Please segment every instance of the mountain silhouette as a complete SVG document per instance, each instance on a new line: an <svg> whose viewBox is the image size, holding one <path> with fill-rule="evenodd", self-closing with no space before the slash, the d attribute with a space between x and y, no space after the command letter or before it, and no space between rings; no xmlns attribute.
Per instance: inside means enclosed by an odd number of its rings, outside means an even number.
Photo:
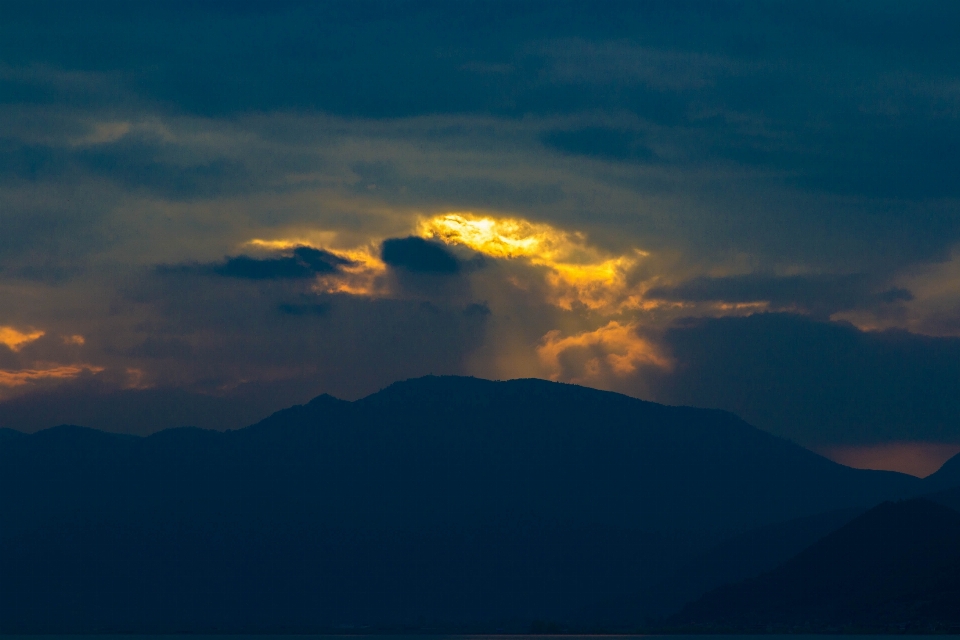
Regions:
<svg viewBox="0 0 960 640"><path fill-rule="evenodd" d="M937 471L923 479L924 488L926 492L931 492L948 489L960 486L960 454L957 454L945 462Z"/></svg>
<svg viewBox="0 0 960 640"><path fill-rule="evenodd" d="M653 608L666 614L677 613L689 602L714 589L768 572L864 512L862 508L846 508L762 526L732 537L680 564L661 582L657 584L644 595L644 599Z"/></svg>
<svg viewBox="0 0 960 640"><path fill-rule="evenodd" d="M353 403L324 395L240 430L219 432L188 428L166 430L142 439L68 426L0 439L0 606L0 632L303 632L345 629L527 630L536 620L574 629L627 628L666 611L646 595L680 568L722 541L757 528L840 509L862 508L918 492L922 481L902 474L847 468L757 429L726 412L655 404L613 393L539 380L492 381L457 377L427 377L399 383Z"/></svg>
<svg viewBox="0 0 960 640"><path fill-rule="evenodd" d="M883 503L830 534L774 570L738 584L718 588L685 607L673 622L688 628L715 631L807 631L870 630L881 632L912 630L922 631L960 629L960 512L924 498Z"/></svg>
<svg viewBox="0 0 960 640"><path fill-rule="evenodd" d="M0 443L1 443L7 440L25 436L22 432L7 428L0 428Z"/></svg>

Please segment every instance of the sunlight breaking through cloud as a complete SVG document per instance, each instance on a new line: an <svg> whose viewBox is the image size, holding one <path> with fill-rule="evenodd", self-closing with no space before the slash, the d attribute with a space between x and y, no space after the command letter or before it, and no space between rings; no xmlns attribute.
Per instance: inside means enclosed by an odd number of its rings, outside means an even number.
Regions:
<svg viewBox="0 0 960 640"><path fill-rule="evenodd" d="M314 293L338 293L357 296L376 297L386 295L387 291L382 281L382 277L386 271L386 266L381 259L377 247L378 242L374 241L362 246L344 249L330 247L337 235L331 232L316 232L307 237L303 237L267 240L256 238L246 242L243 246L266 251L279 252L290 251L300 247L309 247L329 252L350 262L339 267L338 272L331 274L319 274L313 287Z"/></svg>
<svg viewBox="0 0 960 640"><path fill-rule="evenodd" d="M538 358L551 370L550 378L554 380L583 381L600 378L607 374L622 376L632 374L640 367L649 366L666 369L671 366L670 360L660 353L656 346L637 334L637 324L622 324L615 320L598 329L564 337L559 330L550 331L543 338L537 349Z"/></svg>
<svg viewBox="0 0 960 640"><path fill-rule="evenodd" d="M604 312L617 312L626 307L638 308L644 304L637 291L631 291L626 276L648 252L635 249L623 255L613 255L590 245L582 232L564 231L550 225L513 217L478 216L468 213L447 213L419 220L414 235L451 246L460 246L495 260L520 261L539 270L547 287L550 304L568 311L578 307ZM364 245L348 248L335 247L336 233L316 232L295 237L273 239L253 238L242 245L255 250L275 252L289 251L303 245L327 251L352 261L337 273L318 276L315 292L370 296L381 296L390 294L381 279L387 268L380 256L379 247L384 238L372 238Z"/></svg>
<svg viewBox="0 0 960 640"><path fill-rule="evenodd" d="M489 257L503 259L524 259L532 265L547 268L547 278L552 294L550 302L568 311L579 304L594 310L612 307L623 300L627 288L626 275L647 253L638 249L621 256L609 255L588 244L583 233L562 231L548 224L530 222L519 218L496 218L465 213L449 213L422 220L417 231L422 237L437 239L447 244L462 245Z"/></svg>
<svg viewBox="0 0 960 640"><path fill-rule="evenodd" d="M446 245L460 260L471 261L470 254L500 263L505 269L465 271L479 291L487 290L491 276L499 283L510 282L535 304L546 304L580 319L580 326L590 327L576 335L563 335L560 330L538 331L539 339L528 336L523 339L526 362L549 372L551 379L605 386L605 382L634 375L643 367L669 368L670 362L649 340L640 336L637 329L652 310L681 303L644 299L645 283L630 277L648 253L636 248L619 255L591 244L585 234L510 216L477 215L464 212L450 212L417 219L410 235ZM381 256L381 246L387 237L366 237L363 244L346 247L336 232L307 230L279 238L253 238L241 246L254 252L289 253L306 246L334 254L348 261L334 272L317 274L310 288L316 294L339 294L375 298L402 297L409 294L390 277L390 269ZM527 312L503 298L493 305L495 313L524 317ZM497 375L514 375L518 372L511 366Z"/></svg>

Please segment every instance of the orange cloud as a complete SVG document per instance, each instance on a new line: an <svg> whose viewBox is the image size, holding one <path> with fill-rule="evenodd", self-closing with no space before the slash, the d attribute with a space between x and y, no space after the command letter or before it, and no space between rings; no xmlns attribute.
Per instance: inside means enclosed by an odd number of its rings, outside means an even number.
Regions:
<svg viewBox="0 0 960 640"><path fill-rule="evenodd" d="M26 345L36 340L46 334L41 330L22 332L10 326L0 326L0 343L6 346L13 351L18 351Z"/></svg>
<svg viewBox="0 0 960 640"><path fill-rule="evenodd" d="M353 264L341 267L338 274L320 276L315 287L315 291L327 293L341 293L364 296L375 296L384 295L386 291L382 277L386 271L386 266L380 258L377 251L371 245L361 248L345 250L336 250L337 254L351 260Z"/></svg>
<svg viewBox="0 0 960 640"><path fill-rule="evenodd" d="M349 249L331 248L330 244L337 234L330 232L316 232L308 236L268 240L255 238L242 245L269 251L287 251L304 246L328 251L351 261L353 264L341 266L337 274L318 275L314 290L319 293L340 293L362 296L378 296L386 293L382 278L386 270L386 266L379 257L378 242L372 242L366 245Z"/></svg>
<svg viewBox="0 0 960 640"><path fill-rule="evenodd" d="M459 244L490 257L504 259L522 259L533 265L547 269L547 281L551 290L550 302L561 308L569 310L578 304L594 310L614 307L625 300L627 286L626 275L647 252L635 250L625 255L611 255L589 245L583 233L562 231L544 223L534 223L518 218L496 218L465 213L448 213L421 220L417 233L423 237L436 239L448 244Z"/></svg>
<svg viewBox="0 0 960 640"><path fill-rule="evenodd" d="M85 340L84 336L78 334L74 334L76 335L64 336L62 337L64 344L81 346L85 344Z"/></svg>
<svg viewBox="0 0 960 640"><path fill-rule="evenodd" d="M668 369L670 363L653 344L637 334L635 324L622 324L612 320L605 326L595 330L564 337L559 330L553 330L544 335L537 349L537 354L544 365L551 371L550 378L554 380L564 379L573 382L581 382L611 374L615 376L623 376L633 373L641 366L651 366Z"/></svg>
<svg viewBox="0 0 960 640"><path fill-rule="evenodd" d="M495 259L519 260L544 269L550 303L568 311L581 304L591 310L617 311L624 307L636 307L639 299L637 292L628 292L627 274L646 253L636 249L624 255L612 255L590 245L582 233L564 231L547 224L530 222L521 218L478 216L468 213L447 213L420 220L415 233L421 237L440 241L449 245L461 245ZM318 277L315 289L319 292L372 296L387 295L383 277L387 269L379 254L379 246L383 238L371 238L366 245L346 249L332 247L337 235L332 232L317 231L288 238L270 239L255 238L244 243L246 247L269 251L288 251L299 246L308 246L333 252L351 260L353 265L342 268L340 273Z"/></svg>
<svg viewBox="0 0 960 640"><path fill-rule="evenodd" d="M88 365L67 365L44 369L0 370L0 386L11 387L16 387L44 380L67 379L75 377L86 371L96 373L103 371L103 367Z"/></svg>

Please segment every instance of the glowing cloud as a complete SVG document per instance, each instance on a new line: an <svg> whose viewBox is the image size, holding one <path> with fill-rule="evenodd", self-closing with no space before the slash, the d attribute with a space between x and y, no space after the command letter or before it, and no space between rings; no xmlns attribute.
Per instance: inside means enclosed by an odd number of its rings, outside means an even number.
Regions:
<svg viewBox="0 0 960 640"><path fill-rule="evenodd" d="M537 349L537 353L542 363L551 370L550 378L554 380L563 379L572 382L581 382L601 377L608 373L618 377L634 373L640 366L653 366L659 368L670 368L670 361L660 353L654 345L637 334L635 324L624 324L613 321L596 330L563 337L558 329L544 335Z"/></svg>
<svg viewBox="0 0 960 640"><path fill-rule="evenodd" d="M628 291L627 274L647 252L634 250L625 255L612 255L590 245L582 233L565 231L543 223L535 223L519 218L479 216L468 213L446 213L419 221L414 234L450 245L459 245L495 259L518 260L545 270L544 278L548 287L549 302L567 311L581 305L592 310L618 311L625 307L635 308L641 302L638 293ZM255 238L244 243L245 247L267 251L289 251L300 246L307 246L332 252L350 260L352 264L342 268L335 274L319 276L315 288L317 292L372 296L389 294L382 277L388 269L380 257L379 245L383 238L371 238L366 245L346 249L333 247L336 233L323 231L301 234L297 237L273 239Z"/></svg>
<svg viewBox="0 0 960 640"><path fill-rule="evenodd" d="M75 377L84 372L98 373L103 371L103 367L88 365L70 365L43 369L5 370L0 370L0 386L9 387L16 387L25 385L29 383L53 379L67 379Z"/></svg>
<svg viewBox="0 0 960 640"><path fill-rule="evenodd" d="M339 273L326 276L320 276L314 289L319 292L330 293L342 293L351 295L370 296L384 295L385 291L382 277L386 271L386 267L373 247L368 246L346 250L336 250L337 254L350 260L352 264L341 267Z"/></svg>
<svg viewBox="0 0 960 640"><path fill-rule="evenodd" d="M325 249L328 242L334 238L335 234L328 232L320 232L309 237L287 238L270 240L255 238L243 243L240 247L248 247L268 251L288 251L301 246L305 246L320 249Z"/></svg>
<svg viewBox="0 0 960 640"><path fill-rule="evenodd" d="M0 326L0 344L4 345L13 351L17 352L26 345L36 340L45 335L44 331L38 330L23 332L17 330L10 326Z"/></svg>
<svg viewBox="0 0 960 640"><path fill-rule="evenodd" d="M546 224L534 223L518 218L495 218L464 213L448 213L420 221L418 232L422 237L436 239L448 244L459 244L490 257L504 259L521 259L548 270L547 281L552 290L551 303L569 311L579 303L590 309L608 308L624 300L627 288L626 277L629 271L646 252L635 250L628 255L612 256L589 245L583 233L562 231Z"/></svg>
<svg viewBox="0 0 960 640"><path fill-rule="evenodd" d="M339 293L362 296L377 296L385 293L382 277L386 270L386 266L380 258L375 242L363 246L346 249L331 248L330 244L337 234L330 232L318 232L305 237L273 239L271 240L256 238L246 242L242 246L268 251L288 251L301 247L309 247L326 251L347 259L350 263L339 268L337 273L326 275L318 275L316 283L313 288L316 293Z"/></svg>

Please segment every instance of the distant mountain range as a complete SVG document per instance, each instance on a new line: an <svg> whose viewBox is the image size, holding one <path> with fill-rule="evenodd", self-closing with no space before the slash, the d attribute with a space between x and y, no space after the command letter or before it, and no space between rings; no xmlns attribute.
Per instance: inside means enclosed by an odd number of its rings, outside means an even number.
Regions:
<svg viewBox="0 0 960 640"><path fill-rule="evenodd" d="M238 431L217 432L188 428L166 430L142 439L65 425L30 435L0 429L0 633L133 632L300 632L357 629L475 631L547 629L635 629L662 618L712 588L767 571L876 504L960 485L960 463L952 461L929 479L843 467L798 446L754 428L727 412L655 404L608 392L537 380L491 381L457 377L428 377L399 383L353 403L322 396Z"/></svg>

